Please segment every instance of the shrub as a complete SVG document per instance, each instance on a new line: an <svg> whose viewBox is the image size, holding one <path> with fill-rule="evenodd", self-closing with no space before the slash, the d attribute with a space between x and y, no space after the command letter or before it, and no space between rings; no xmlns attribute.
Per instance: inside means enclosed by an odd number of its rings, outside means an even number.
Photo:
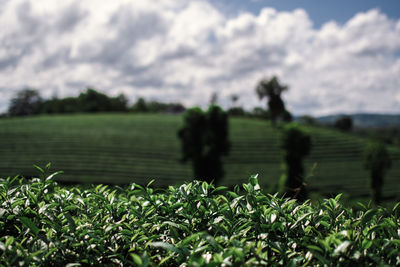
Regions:
<svg viewBox="0 0 400 267"><path fill-rule="evenodd" d="M381 200L382 196L382 190L384 182L384 177L386 169L391 168L391 161L388 153L384 144L376 142L370 142L366 147L364 153L364 167L370 171L370 184L372 196L373 200L375 204L379 204Z"/></svg>
<svg viewBox="0 0 400 267"><path fill-rule="evenodd" d="M199 108L195 107L187 110L184 116L184 126L179 130L178 135L182 143L182 151L183 155L182 159L183 163L191 159L193 167L194 175L196 179L201 179L209 182L213 180L217 183L219 179L223 177L224 173L222 164L221 157L228 154L230 148L230 144L228 138L228 118L227 113L223 111L219 106L211 105L206 113Z"/></svg>
<svg viewBox="0 0 400 267"><path fill-rule="evenodd" d="M369 209L365 207L356 212L340 205L340 195L333 199L326 199L315 205L307 201L301 205L296 201L263 194L258 183L257 177L251 177L248 184L243 184L241 192L238 186L232 191L203 182L195 181L172 187L164 191L155 191L149 184L145 187L135 184L125 188L96 185L89 187L60 187L53 180L53 175L27 181L18 177L0 180L0 266L78 266L82 265L151 266L161 265L172 266L274 266L278 265L289 266L305 265L310 266L379 266L400 264L399 249L400 249L398 204L390 211L383 209Z"/></svg>
<svg viewBox="0 0 400 267"><path fill-rule="evenodd" d="M281 147L284 151L285 168L286 172L281 179L281 191L286 192L286 196L296 198L303 201L306 199L307 195L306 189L304 185L304 175L303 158L309 154L311 149L311 137L302 130L301 130L299 126L295 124L289 124L284 127L281 142Z"/></svg>
<svg viewBox="0 0 400 267"><path fill-rule="evenodd" d="M342 131L346 131L347 132L352 130L353 125L353 121L351 117L349 116L345 116L336 120L334 124L334 127Z"/></svg>

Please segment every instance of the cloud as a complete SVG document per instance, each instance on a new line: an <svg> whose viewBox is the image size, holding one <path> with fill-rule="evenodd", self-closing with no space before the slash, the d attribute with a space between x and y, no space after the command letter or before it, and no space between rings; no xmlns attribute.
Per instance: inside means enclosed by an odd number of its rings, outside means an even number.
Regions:
<svg viewBox="0 0 400 267"><path fill-rule="evenodd" d="M278 75L283 84L289 85L290 90L283 96L289 109L296 114L310 114L319 115L338 112L400 112L399 88L400 84L400 21L392 20L376 9L357 14L342 26L332 20L317 30L305 10L299 9L289 12L280 12L271 8L263 8L258 15L244 12L234 16L224 13L210 2L204 0L194 1L179 0L135 1L124 0L108 1L61 1L43 0L39 3L25 0L3 1L0 10L0 24L8 26L0 28L0 112L5 111L9 100L17 91L27 86L38 88L44 97L76 95L87 86L92 86L111 95L125 93L132 102L138 97L168 101L180 101L188 105L206 105L212 93L217 91L221 105L230 106L230 94L240 95L239 103L249 109L255 106L265 106L265 101L260 102L255 93L255 87L260 78Z"/></svg>

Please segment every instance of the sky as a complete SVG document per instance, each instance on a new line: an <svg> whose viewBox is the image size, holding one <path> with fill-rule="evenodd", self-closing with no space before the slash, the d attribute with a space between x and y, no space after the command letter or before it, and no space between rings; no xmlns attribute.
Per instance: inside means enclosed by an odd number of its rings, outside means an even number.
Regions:
<svg viewBox="0 0 400 267"><path fill-rule="evenodd" d="M259 80L276 75L282 84L290 88L282 96L289 111L296 115L307 114L317 116L339 113L400 113L400 0L331 1L309 0L255 0L251 1L229 0L208 1L204 0L116 0L110 1L90 0L38 1L16 0L0 0L0 113L6 111L10 100L20 90L27 87L38 89L43 98L76 96L89 86L114 97L122 93L133 103L140 97L150 100L169 102L180 102L188 106L197 105L206 107L215 92L218 96L218 103L226 108L232 106L231 95L239 96L238 104L249 110L255 107L266 107L266 100L260 100L254 91Z"/></svg>

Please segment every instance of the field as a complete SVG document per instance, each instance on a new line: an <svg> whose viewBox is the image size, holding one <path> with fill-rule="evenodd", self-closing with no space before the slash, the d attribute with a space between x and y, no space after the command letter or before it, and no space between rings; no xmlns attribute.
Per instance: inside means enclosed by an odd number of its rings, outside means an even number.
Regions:
<svg viewBox="0 0 400 267"><path fill-rule="evenodd" d="M0 119L0 178L20 174L30 178L38 173L32 166L34 164L42 166L51 161L53 170L63 170L64 174L58 177L59 181L70 182L125 184L132 183L145 184L155 178L155 186L163 186L179 184L192 178L191 164L180 164L180 144L176 133L182 122L182 115L134 114L80 114L78 115L63 115ZM312 134L313 146L312 152L306 161L307 183L309 188L324 195L333 196L339 192L344 192L353 197L368 196L368 173L363 169L361 155L367 140L324 128L306 128ZM229 186L245 182L250 175L258 173L261 186L266 187L273 191L282 172L281 167L282 155L278 146L279 138L279 129L271 127L267 121L244 118L230 118L230 137L232 144L231 154L224 160L225 177L221 184ZM400 198L396 193L400 191L400 149L391 146L392 169L387 173L384 188L384 196L393 200Z"/></svg>

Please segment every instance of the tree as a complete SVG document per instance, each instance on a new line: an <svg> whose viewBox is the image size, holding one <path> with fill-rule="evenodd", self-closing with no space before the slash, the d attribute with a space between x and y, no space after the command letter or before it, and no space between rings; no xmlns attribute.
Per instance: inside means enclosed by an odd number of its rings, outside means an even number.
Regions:
<svg viewBox="0 0 400 267"><path fill-rule="evenodd" d="M31 115L39 113L42 102L42 99L38 91L33 89L27 88L17 93L16 95L11 101L8 112L10 116L20 116Z"/></svg>
<svg viewBox="0 0 400 267"><path fill-rule="evenodd" d="M236 106L236 104L239 99L239 95L235 94L232 94L230 97L230 98L232 102L232 108Z"/></svg>
<svg viewBox="0 0 400 267"><path fill-rule="evenodd" d="M134 112L148 112L148 105L144 99L143 98L139 98L135 104L133 105L131 110Z"/></svg>
<svg viewBox="0 0 400 267"><path fill-rule="evenodd" d="M217 92L213 92L210 98L210 105L216 105L218 101L218 94Z"/></svg>
<svg viewBox="0 0 400 267"><path fill-rule="evenodd" d="M284 127L281 142L281 147L284 151L285 171L287 172L282 176L280 190L286 192L286 196L298 199L298 200L303 201L307 198L307 193L304 185L303 178L304 175L303 158L309 154L312 146L311 141L311 137L302 130L301 130L299 126L295 124L289 124Z"/></svg>
<svg viewBox="0 0 400 267"><path fill-rule="evenodd" d="M281 93L289 89L288 87L280 84L277 77L275 75L270 79L264 79L259 82L256 88L256 92L260 99L267 97L268 99L268 106L269 110L270 118L274 125L278 118L284 114L285 110L285 106L283 101L281 98Z"/></svg>
<svg viewBox="0 0 400 267"><path fill-rule="evenodd" d="M211 105L207 112L203 112L200 108L196 107L187 110L184 115L184 126L178 131L178 135L181 140L182 146L182 161L185 162L191 159L195 178L210 182L214 180L216 184L224 175L221 157L229 153L230 145L228 138L228 116L219 106Z"/></svg>
<svg viewBox="0 0 400 267"><path fill-rule="evenodd" d="M317 125L317 122L315 118L310 115L304 115L300 117L299 120L302 124L309 125Z"/></svg>
<svg viewBox="0 0 400 267"><path fill-rule="evenodd" d="M103 112L110 111L112 107L112 104L108 96L97 91L91 88L87 88L87 90L79 95L78 100L80 106L80 110L84 112Z"/></svg>
<svg viewBox="0 0 400 267"><path fill-rule="evenodd" d="M353 126L353 122L351 117L349 116L344 116L342 117L337 119L334 124L334 127L342 131L346 131L347 132L351 130Z"/></svg>
<svg viewBox="0 0 400 267"><path fill-rule="evenodd" d="M364 167L370 171L370 184L372 196L373 200L375 204L380 204L382 197L382 190L384 182L385 171L391 167L391 161L388 153L384 144L379 142L370 142L366 147L364 153Z"/></svg>

